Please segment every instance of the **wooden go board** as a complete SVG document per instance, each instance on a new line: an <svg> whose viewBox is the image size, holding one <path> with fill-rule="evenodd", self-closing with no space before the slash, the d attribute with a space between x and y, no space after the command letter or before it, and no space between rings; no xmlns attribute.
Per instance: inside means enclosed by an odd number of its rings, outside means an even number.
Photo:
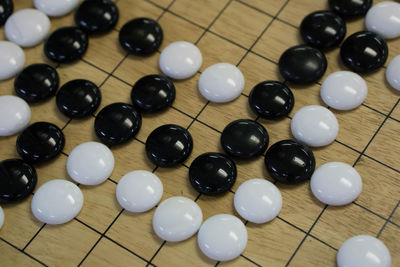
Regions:
<svg viewBox="0 0 400 267"><path fill-rule="evenodd" d="M312 196L308 182L294 186L277 184L283 196L283 207L279 217L269 223L260 225L246 223L249 238L247 248L240 257L230 262L219 263L206 258L198 248L196 236L179 243L167 243L157 237L152 229L151 221L154 210L141 214L134 214L122 210L115 198L116 185L123 175L137 169L154 170L164 184L164 198L179 195L194 199L203 210L204 219L219 213L236 214L233 207L234 192L243 181L252 178L265 178L271 180L264 165L263 156L251 161L237 161L238 177L232 191L218 197L199 195L190 185L188 178L188 167L195 157L205 152L222 151L219 140L222 129L231 121L241 118L255 119L266 127L270 136L270 144L290 137L290 117L278 121L270 121L257 118L250 110L247 97L253 86L264 80L283 80L278 71L277 62L284 50L301 42L298 26L302 19L312 11L328 9L326 0L115 0L121 15L115 30L106 35L90 38L89 48L83 59L71 64L56 65L44 57L43 44L25 50L28 64L43 62L56 66L63 84L69 80L81 78L90 80L100 86L103 98L100 108L114 102L130 102L130 90L134 82L144 75L158 73L158 53L146 58L129 55L119 46L118 31L125 22L136 17L148 17L158 20L164 31L164 39L161 49L172 41L185 40L195 43L203 53L203 65L200 71L217 62L228 62L237 65L245 76L246 83L244 93L235 101L225 104L212 104L202 98L197 89L198 74L187 80L175 82L177 96L172 108L158 115L144 115L142 128L136 138L127 144L112 148L116 162L112 177L101 185L93 187L79 185L85 197L84 206L78 217L66 224L57 226L45 225L34 218L30 210L31 197L21 203L3 206L6 218L5 223L0 232L0 266L187 266L335 266L337 250L344 241L354 235L369 234L383 240L391 252L393 266L400 266L400 136L400 93L390 88L384 78L385 68L364 77L370 89L364 105L347 112L334 111L340 125L337 141L326 147L314 149L317 167L329 161L341 161L354 166L363 178L363 191L355 203L342 207L326 207ZM69 179L65 166L68 155L76 145L89 141L98 141L93 128L95 114L86 120L68 119L59 112L53 98L46 102L32 105L32 122L47 121L61 127L67 140L63 153L49 163L37 166L38 186L52 179ZM188 128L194 139L194 151L185 164L175 168L156 168L145 156L144 143L150 132L157 127L168 123L174 123ZM296 103L290 116L303 106L313 104L324 105L319 96L320 82L309 86L288 85L293 91ZM0 138L0 160L18 157L15 147L16 136ZM325 77L332 72L345 69L339 58L339 48L327 52L328 68ZM52 29L74 24L72 14L64 17L51 19ZM364 28L364 18L347 21L348 35ZM400 40L388 41L390 52L388 61L400 53ZM0 95L14 94L12 79L0 83ZM15 10L32 7L32 0L15 0Z"/></svg>

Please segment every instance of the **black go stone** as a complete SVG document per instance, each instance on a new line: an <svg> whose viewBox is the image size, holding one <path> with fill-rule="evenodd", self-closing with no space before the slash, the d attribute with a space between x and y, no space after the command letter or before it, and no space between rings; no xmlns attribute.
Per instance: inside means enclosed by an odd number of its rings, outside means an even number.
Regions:
<svg viewBox="0 0 400 267"><path fill-rule="evenodd" d="M3 25L6 21L8 18L13 12L14 7L13 2L12 0L0 0L0 25Z"/></svg>
<svg viewBox="0 0 400 267"><path fill-rule="evenodd" d="M119 16L119 12L117 6L112 2L108 0L86 0L80 4L75 13L75 23L83 30L90 34L101 34L111 31L118 21Z"/></svg>
<svg viewBox="0 0 400 267"><path fill-rule="evenodd" d="M268 119L278 119L286 116L290 113L293 108L295 102L293 94L291 90L284 84L277 81L265 81L256 85L252 90L249 96L249 104L254 113L263 118Z"/></svg>
<svg viewBox="0 0 400 267"><path fill-rule="evenodd" d="M373 1L371 0L329 0L329 4L330 8L342 16L360 16L365 15L371 6Z"/></svg>
<svg viewBox="0 0 400 267"><path fill-rule="evenodd" d="M62 27L53 32L48 38L45 42L44 46L44 50L45 54L49 59L59 63L68 63L76 60L81 58L87 50L88 46L88 35L78 27Z"/></svg>
<svg viewBox="0 0 400 267"><path fill-rule="evenodd" d="M319 48L329 48L334 47L339 45L344 38L346 33L346 25L344 21L340 16L333 12L329 11L317 11L310 14L304 18L300 26L300 30L303 40L311 46Z"/></svg>
<svg viewBox="0 0 400 267"><path fill-rule="evenodd" d="M105 107L97 114L94 125L95 131L97 135L103 143L110 145L116 145L124 143L134 138L140 129L142 123L142 119L140 113L132 105L123 103L114 103Z"/></svg>
<svg viewBox="0 0 400 267"><path fill-rule="evenodd" d="M189 178L192 185L194 189L200 193L207 195L217 195L222 194L228 191L234 184L236 180L237 172L236 166L234 162L223 154L211 152L212 153L206 153L199 156L193 161L189 169Z"/></svg>
<svg viewBox="0 0 400 267"><path fill-rule="evenodd" d="M37 163L44 162L50 160L54 158L60 154L65 144L65 139L63 134L60 128L53 124L46 122L37 122L30 125L25 130L21 132L17 139L16 145L17 151L22 158L26 161L30 163Z"/></svg>
<svg viewBox="0 0 400 267"><path fill-rule="evenodd" d="M166 77L161 75L148 75L138 80L134 85L131 92L131 98L133 105L141 111L146 112L154 112L162 110L168 107L172 104L175 99L175 87L172 81Z"/></svg>
<svg viewBox="0 0 400 267"><path fill-rule="evenodd" d="M305 45L299 45L290 48L285 51L281 56L279 62L279 69L282 76L287 80L294 83L299 84L309 84L315 82L321 78L325 72L327 67L327 61L325 55L319 50L315 48Z"/></svg>
<svg viewBox="0 0 400 267"><path fill-rule="evenodd" d="M0 162L0 203L3 204L13 203L24 199L28 197L33 191L37 183L37 175L34 167L20 159L8 159Z"/></svg>
<svg viewBox="0 0 400 267"><path fill-rule="evenodd" d="M71 118L82 118L91 115L99 107L101 100L101 93L97 85L90 81L82 79L76 79L68 82L61 87L57 94L56 99L56 103L59 110L65 115Z"/></svg>
<svg viewBox="0 0 400 267"><path fill-rule="evenodd" d="M232 122L226 126L222 133L220 141L223 148L228 155L239 158L246 159L252 158L263 154L267 148L269 141L269 136L266 129L262 125L255 121L246 119L241 119Z"/></svg>
<svg viewBox="0 0 400 267"><path fill-rule="evenodd" d="M265 163L268 172L272 178L279 182L287 184L297 184L309 179L313 173L315 168L315 159L312 151L306 146L294 140L283 140L272 145L267 151L265 158Z"/></svg>
<svg viewBox="0 0 400 267"><path fill-rule="evenodd" d="M343 43L341 47L340 53L342 60L346 66L355 72L364 73L371 72L378 69L384 65L388 57L388 47L386 42L383 38L376 34L372 32L368 31L361 31L353 34L348 37Z"/></svg>
<svg viewBox="0 0 400 267"><path fill-rule="evenodd" d="M192 151L193 147L193 142L191 134L184 128L180 126L172 124L168 124L159 127L154 130L147 138L145 147L148 158L156 165L162 167L172 167L184 162L188 158Z"/></svg>
<svg viewBox="0 0 400 267"><path fill-rule="evenodd" d="M28 102L37 102L52 97L56 92L59 86L59 76L55 68L49 65L45 64L33 64L28 66L20 73L19 73L14 81L14 88L17 95L22 98Z"/></svg>
<svg viewBox="0 0 400 267"><path fill-rule="evenodd" d="M130 21L125 24L120 31L119 35L119 39L121 46L129 52L136 55L141 56L147 56L152 54L157 51L161 44L163 39L163 32L161 26L155 21L151 19L147 18L138 18Z"/></svg>

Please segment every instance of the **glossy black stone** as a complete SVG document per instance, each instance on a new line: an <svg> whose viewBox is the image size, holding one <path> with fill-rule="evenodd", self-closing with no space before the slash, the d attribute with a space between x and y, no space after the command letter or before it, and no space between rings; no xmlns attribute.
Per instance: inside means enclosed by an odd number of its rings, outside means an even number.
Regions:
<svg viewBox="0 0 400 267"><path fill-rule="evenodd" d="M341 47L340 53L342 60L347 67L356 72L363 73L370 72L376 70L384 65L388 57L388 47L386 42L383 38L376 34L372 32L368 31L360 31L362 32L357 32L348 37L343 43Z"/></svg>
<svg viewBox="0 0 400 267"><path fill-rule="evenodd" d="M329 0L329 5L331 9L338 13L342 16L358 16L365 15L371 6L373 1L371 0Z"/></svg>
<svg viewBox="0 0 400 267"><path fill-rule="evenodd" d="M284 84L276 81L265 81L256 85L252 90L249 96L249 104L254 113L265 119L278 119L288 115L291 111L295 103L293 94L291 90Z"/></svg>
<svg viewBox="0 0 400 267"><path fill-rule="evenodd" d="M45 64L33 64L28 66L20 73L19 73L14 81L14 87L16 94L20 97L24 99L28 102L37 102L52 97L56 92L59 86L59 76L55 68L49 65Z"/></svg>
<svg viewBox="0 0 400 267"><path fill-rule="evenodd" d="M14 7L13 2L12 0L0 0L0 25L4 25L4 24L8 18L13 12Z"/></svg>
<svg viewBox="0 0 400 267"><path fill-rule="evenodd" d="M101 100L101 93L97 85L90 81L82 79L76 79L68 82L61 87L57 94L56 99L56 103L59 110L65 115L71 118L80 118L85 117L92 114L99 107Z"/></svg>
<svg viewBox="0 0 400 267"><path fill-rule="evenodd" d="M311 46L319 48L329 48L334 47L339 45L344 38L346 33L346 25L344 20L340 16L333 12L329 11L317 11L310 14L304 18L300 26L300 29L303 40Z"/></svg>
<svg viewBox="0 0 400 267"><path fill-rule="evenodd" d="M223 154L210 152L212 153L205 153L197 157L192 163L189 169L189 178L191 183L195 190L202 194L209 195L218 195L227 192L234 184L236 180L237 172L236 166L234 162Z"/></svg>
<svg viewBox="0 0 400 267"><path fill-rule="evenodd" d="M193 147L193 141L190 133L184 128L178 125L168 124L169 125L164 125L157 128L149 135L146 141L146 152L148 157L155 165L163 167L172 167L178 164L182 163L188 158L192 151Z"/></svg>
<svg viewBox="0 0 400 267"><path fill-rule="evenodd" d="M142 119L140 113L132 105L123 103L114 103L105 107L100 111L96 117L94 125L95 131L98 137L106 144L110 145L114 145L121 144L130 140L137 134L140 129L142 123Z"/></svg>
<svg viewBox="0 0 400 267"><path fill-rule="evenodd" d="M125 24L120 31L119 35L119 39L121 46L129 52L139 56L147 56L157 51L161 44L163 39L163 32L161 26L155 21L151 19L147 18L138 18L130 21Z"/></svg>
<svg viewBox="0 0 400 267"><path fill-rule="evenodd" d="M154 112L162 110L168 107L172 104L175 99L175 87L171 80L164 76L160 75L148 75L138 80L134 85L131 92L131 99L134 106L141 111L146 112Z"/></svg>
<svg viewBox="0 0 400 267"><path fill-rule="evenodd" d="M246 119L241 119L232 122L226 126L222 133L220 141L223 148L228 155L239 158L246 159L252 158L260 155L264 153L267 148L269 141L269 136L266 129L262 125L255 121Z"/></svg>
<svg viewBox="0 0 400 267"><path fill-rule="evenodd" d="M74 61L81 58L87 50L88 46L88 35L78 27L62 27L53 32L48 38L45 42L44 46L44 50L45 54L49 59L59 63L66 63Z"/></svg>
<svg viewBox="0 0 400 267"><path fill-rule="evenodd" d="M287 80L294 83L301 84L307 84L312 83L316 81L322 77L326 70L327 66L327 61L325 55L319 50L315 48L305 45L300 45L289 48L281 55L279 62L279 69L282 76Z"/></svg>
<svg viewBox="0 0 400 267"><path fill-rule="evenodd" d="M75 23L83 30L90 34L102 34L110 31L115 26L118 21L119 16L119 12L117 6L112 2L108 0L86 0L80 4L75 13Z"/></svg>
<svg viewBox="0 0 400 267"><path fill-rule="evenodd" d="M16 145L17 151L22 158L26 161L31 163L35 163L44 162L52 159L56 157L62 150L65 144L65 139L63 134L60 128L53 124L46 122L36 122L27 127L24 131L21 132L17 139Z"/></svg>
<svg viewBox="0 0 400 267"><path fill-rule="evenodd" d="M291 184L296 184L309 179L313 173L315 168L315 159L312 151L306 146L294 140L283 140L272 145L267 151L265 158L265 163L268 171L272 178L282 183Z"/></svg>
<svg viewBox="0 0 400 267"><path fill-rule="evenodd" d="M0 162L0 203L3 204L16 202L24 199L30 195L33 191L37 183L37 175L34 167L20 159L8 159Z"/></svg>

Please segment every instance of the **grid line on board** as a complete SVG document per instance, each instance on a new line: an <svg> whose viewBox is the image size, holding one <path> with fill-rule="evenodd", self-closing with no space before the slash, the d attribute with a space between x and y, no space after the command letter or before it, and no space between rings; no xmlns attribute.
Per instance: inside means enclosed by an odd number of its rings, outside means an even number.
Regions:
<svg viewBox="0 0 400 267"><path fill-rule="evenodd" d="M16 246L10 242L1 237L0 238L1 242L2 241L13 248L17 250L23 254L27 256L43 266L47 266L46 264L39 260L23 250L20 249Z"/></svg>
<svg viewBox="0 0 400 267"><path fill-rule="evenodd" d="M110 241L127 251L133 255L139 258L145 262L146 263L148 263L148 261L144 258L138 254L126 247L120 243L104 234L103 237L104 238ZM81 219L74 218L76 221L89 228L100 235L102 235L103 234L86 223L80 220ZM83 259L80 264L81 265L84 261ZM155 265L151 264L149 264L153 266ZM94 248L93 246L92 251ZM89 254L88 252L87 257Z"/></svg>
<svg viewBox="0 0 400 267"><path fill-rule="evenodd" d="M46 225L46 223L43 223L43 224L39 229L34 235L27 243L23 248L22 251L25 251L26 249L36 237L42 230Z"/></svg>
<svg viewBox="0 0 400 267"><path fill-rule="evenodd" d="M246 48L246 52L243 56L239 61L239 63L235 66L239 66L248 54L254 47L260 39L262 37L272 24L277 18L284 8L286 7L290 0L286 0L285 3L284 3L276 14L276 15L272 17L272 19L266 26L263 30L257 37L256 39L251 46L247 49Z"/></svg>
<svg viewBox="0 0 400 267"><path fill-rule="evenodd" d="M296 249L287 262L285 266L289 266L289 265L297 253L300 249L304 242L311 232L316 224L317 224L320 218L323 214L326 209L327 209L328 205L325 205L321 212L319 214L315 221L314 221L312 225L307 232L304 237L301 241Z"/></svg>
<svg viewBox="0 0 400 267"><path fill-rule="evenodd" d="M149 0L144 0L157 6L163 10L163 12L158 19L160 19L164 13L168 12L176 16L184 19L201 28L206 29L202 36L207 32L209 32L217 36L234 44L247 50L246 54L243 57L238 64L239 65L243 59L247 56L248 52L256 55L277 65L277 63L268 58L251 51L251 49L259 39L266 31L268 27L263 31L257 39L255 43L248 49L230 40L199 25L194 23L187 19L169 10L169 7L173 4L175 0L171 1L170 5L166 8L161 7ZM390 116L392 112L399 102L399 99L387 116L380 126L362 152L360 152L352 147L337 141L335 141L355 151L360 154L359 158L357 160L354 165L356 165L360 158L364 156L373 160L399 173L400 171L379 161L375 159L370 156L364 154L369 145L377 134L388 118L391 118L399 123L399 120L395 119ZM128 53L116 66L111 73L106 72L99 67L91 63L84 59L82 61L108 74L108 75L105 79L101 85L102 85L112 76L125 83L130 84L115 76L114 73L116 70L123 62L128 56ZM207 103L203 108L197 115L195 118L178 109L179 108L171 107L194 120L190 123L192 124L195 120L206 126L219 133L222 133L216 129L197 119L198 115L206 108ZM317 223L318 219L326 208L325 207L309 230L305 238L309 236L319 241L332 249L337 249L309 233L316 222ZM104 234L100 237L99 241L103 236L136 256L137 256L149 264L152 265L151 263L138 255L134 252L108 237ZM31 256L24 251L19 249L7 241L0 237L0 239L9 245L17 249L34 260L43 265L46 266L45 264ZM400 226L390 221L391 217L395 211L399 204L397 204L391 214L386 220L385 224L380 231L380 233L383 231L387 223L391 223L399 227ZM283 5L281 9L272 20L276 19L297 28L289 23L277 17L284 6ZM44 224L41 228L28 243L24 248L24 249L30 244L40 231L45 225ZM379 216L372 211L362 206L357 203L354 203L357 205L378 216ZM372 108L366 105L363 105L372 110L381 114L385 114L377 110ZM92 227L77 219L75 219L79 222L95 231ZM107 231L118 218L122 212L116 217L112 223L106 231ZM266 13L254 7L253 8L271 17L271 14ZM90 251L85 257L82 261L89 255L96 245L96 243ZM244 258L255 264L252 260L244 256L241 256ZM286 223L297 229L296 225L291 225L291 223L287 222ZM63 128L67 127L71 120L69 120ZM245 4L240 0L234 0L243 4ZM296 252L290 257L292 258L295 256ZM247 4L245 5L252 7L251 5ZM305 232L300 229L297 230ZM285 5L290 1L288 0ZM196 200L201 196L199 195ZM157 255L155 254L152 259ZM212 26L210 24L208 28ZM299 250L301 243L298 248ZM231 0L229 3L233 2ZM273 23L271 21L269 24ZM159 250L163 247L161 246Z"/></svg>
<svg viewBox="0 0 400 267"><path fill-rule="evenodd" d="M390 221L392 217L396 211L400 204L400 201L399 201L394 208L387 219L386 220L384 224L376 236L378 239L384 230L386 226Z"/></svg>
<svg viewBox="0 0 400 267"><path fill-rule="evenodd" d="M378 134L381 129L386 122L389 118L392 113L400 101L400 99L399 97L395 104L390 111L386 116L385 118L380 125L365 147L356 161L353 166L354 167L365 153L369 146Z"/></svg>

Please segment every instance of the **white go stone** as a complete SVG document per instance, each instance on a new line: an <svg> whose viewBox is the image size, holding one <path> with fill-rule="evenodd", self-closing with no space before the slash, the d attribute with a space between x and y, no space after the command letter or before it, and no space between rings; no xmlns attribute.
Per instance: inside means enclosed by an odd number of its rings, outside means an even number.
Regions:
<svg viewBox="0 0 400 267"><path fill-rule="evenodd" d="M114 168L114 158L113 154L109 148L102 143L94 142L86 142L75 147L69 155L67 161L67 171L70 177L77 182L81 184L88 185L97 185L102 183L109 178Z"/></svg>
<svg viewBox="0 0 400 267"><path fill-rule="evenodd" d="M239 215L248 221L259 224L268 222L275 218L279 213L282 207L282 197L278 188L272 183L264 179L251 179L241 184L234 194L234 206Z"/></svg>
<svg viewBox="0 0 400 267"><path fill-rule="evenodd" d="M48 17L42 12L36 9L23 9L16 12L9 17L6 22L4 28L7 39L23 47L29 47L37 45L42 42L47 35L50 29L50 21Z"/></svg>
<svg viewBox="0 0 400 267"><path fill-rule="evenodd" d="M360 235L352 237L344 242L341 246L338 252L337 257L337 261L338 267L391 267L391 256L389 251L383 242L376 238L368 235Z"/></svg>
<svg viewBox="0 0 400 267"><path fill-rule="evenodd" d="M123 208L129 211L134 212L144 212L149 210L153 208L161 199L163 192L163 185L159 178L154 174L148 171L142 170L138 170L129 173L122 177L118 184L116 188L116 196L119 203Z"/></svg>
<svg viewBox="0 0 400 267"><path fill-rule="evenodd" d="M21 98L15 96L9 95L0 96L0 136L10 136L15 134L21 131L26 127L30 120L31 116L31 111L29 106L26 101Z"/></svg>
<svg viewBox="0 0 400 267"><path fill-rule="evenodd" d="M225 214L218 214L220 215L215 215L206 220L201 227L198 234L198 244L202 252L208 257L214 260L221 261L227 261L237 258L245 250L247 243L248 237L246 228L242 221L233 215Z"/></svg>
<svg viewBox="0 0 400 267"><path fill-rule="evenodd" d="M172 197L165 200L157 207L153 217L153 228L155 232L160 238L169 242L179 242L188 239L196 233L200 227L203 217L200 207L192 200L185 197Z"/></svg>
<svg viewBox="0 0 400 267"><path fill-rule="evenodd" d="M71 220L78 215L82 207L84 199L81 191L78 186L71 182L66 180L60 180L56 179L45 183L36 191L32 199L31 208L34 215L38 220L48 224L62 224Z"/></svg>
<svg viewBox="0 0 400 267"><path fill-rule="evenodd" d="M79 1L77 0L34 0L34 6L39 10L50 16L55 17L63 16L69 13L77 6Z"/></svg>
<svg viewBox="0 0 400 267"><path fill-rule="evenodd" d="M0 229L1 229L4 223L4 217L5 219L4 212L1 206L0 207Z"/></svg>
<svg viewBox="0 0 400 267"><path fill-rule="evenodd" d="M400 90L400 55L398 55L392 59L389 63L386 70L386 79L388 82L394 89L399 90Z"/></svg>
<svg viewBox="0 0 400 267"><path fill-rule="evenodd" d="M218 63L207 68L200 76L198 83L198 87L201 94L208 100L212 102L221 103L228 102L233 100L240 96L244 88L245 81L242 72L235 66L231 64L227 63Z"/></svg>
<svg viewBox="0 0 400 267"><path fill-rule="evenodd" d="M25 55L23 50L17 45L11 42L7 41L0 41L0 80L5 80L10 78L14 76L23 69L25 62Z"/></svg>
<svg viewBox="0 0 400 267"><path fill-rule="evenodd" d="M174 79L186 79L196 74L200 68L202 64L202 55L199 49L194 44L184 41L179 41L170 44L164 48L160 55L159 61L159 65L162 72L166 75Z"/></svg>
<svg viewBox="0 0 400 267"><path fill-rule="evenodd" d="M336 118L334 114L328 109L324 107L317 105L313 105L309 106L306 106L297 111L293 117L291 123L291 130L294 137L299 141L309 146L318 147L325 146L333 142L337 135L339 130L339 126Z"/></svg>
<svg viewBox="0 0 400 267"><path fill-rule="evenodd" d="M367 13L365 18L366 28L370 31L374 32L386 39L396 38L400 36L400 3L392 1L386 1L376 4L371 7Z"/></svg>
<svg viewBox="0 0 400 267"><path fill-rule="evenodd" d="M353 72L349 71L339 71L331 74L324 80L321 86L320 94L323 101L329 106L335 109L340 110L350 110L356 108L362 104L367 96L368 90L367 84L361 76Z"/></svg>
<svg viewBox="0 0 400 267"><path fill-rule="evenodd" d="M317 199L326 204L335 206L346 205L355 200L360 194L362 190L362 179L356 170L350 165L340 162L329 162L319 167L313 174L311 178L310 185L312 192Z"/></svg>

